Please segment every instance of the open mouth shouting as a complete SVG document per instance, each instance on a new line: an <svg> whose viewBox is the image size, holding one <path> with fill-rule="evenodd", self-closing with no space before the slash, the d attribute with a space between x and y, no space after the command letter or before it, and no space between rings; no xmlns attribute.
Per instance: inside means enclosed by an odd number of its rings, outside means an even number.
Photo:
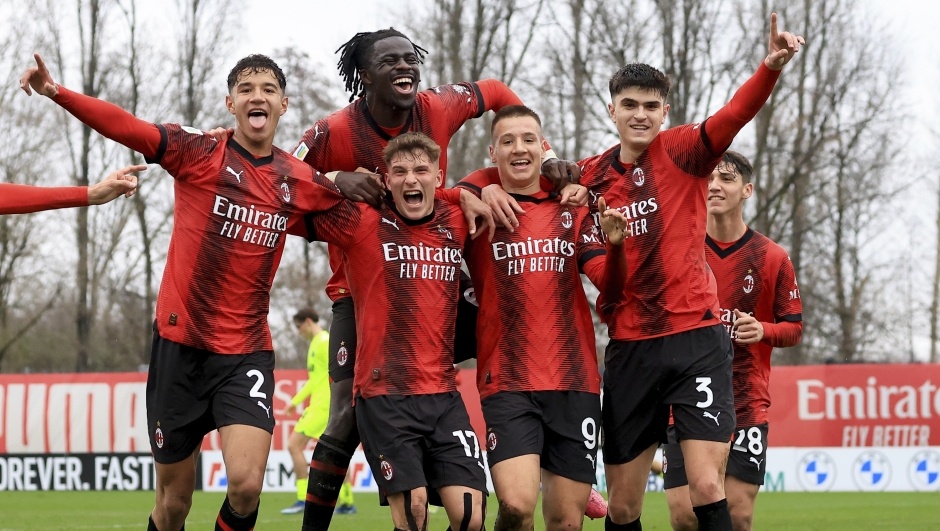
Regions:
<svg viewBox="0 0 940 531"><path fill-rule="evenodd" d="M265 110L261 109L253 109L248 111L248 121L250 126L254 129L258 130L262 129L266 126L268 118L268 114Z"/></svg>
<svg viewBox="0 0 940 531"><path fill-rule="evenodd" d="M392 83L393 88L399 93L403 95L409 95L413 93L415 89L415 81L413 76L409 75L400 75L393 78Z"/></svg>
<svg viewBox="0 0 940 531"><path fill-rule="evenodd" d="M409 190L403 192L403 197L405 204L411 207L417 207L423 205L424 193L420 190Z"/></svg>

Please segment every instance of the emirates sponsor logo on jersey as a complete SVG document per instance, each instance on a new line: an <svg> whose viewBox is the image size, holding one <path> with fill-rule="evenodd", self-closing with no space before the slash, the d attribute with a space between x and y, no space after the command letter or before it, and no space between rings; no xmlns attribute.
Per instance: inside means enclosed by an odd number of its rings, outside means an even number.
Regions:
<svg viewBox="0 0 940 531"><path fill-rule="evenodd" d="M282 233L287 229L288 217L279 214L266 212L251 205L244 207L223 196L216 194L212 214L225 218L220 234L225 237L235 239L275 249Z"/></svg>
<svg viewBox="0 0 940 531"><path fill-rule="evenodd" d="M732 309L720 308L719 311L719 319L732 339L736 339L737 337L734 327L737 317ZM753 312L746 312L747 315L753 316Z"/></svg>
<svg viewBox="0 0 940 531"><path fill-rule="evenodd" d="M633 202L627 205L620 206L615 208L627 218L627 233L634 237L648 233L647 216L659 211L659 207L656 196L651 198ZM600 227L600 214L596 212L593 215L595 225ZM593 204L597 205L597 199L601 196L591 193Z"/></svg>
<svg viewBox="0 0 940 531"><path fill-rule="evenodd" d="M456 281L462 257L462 249L458 248L425 246L422 241L417 245L400 245L391 242L382 244L384 258L386 262L400 262L400 278L428 280L436 280L448 282ZM450 236L449 241L453 242L452 231L448 228L437 226L435 230L446 237Z"/></svg>
<svg viewBox="0 0 940 531"><path fill-rule="evenodd" d="M565 272L566 261L575 255L575 243L558 238L540 239L533 239L529 236L525 241L517 242L491 242L494 261L498 267L505 264L509 275L516 275L531 272Z"/></svg>
<svg viewBox="0 0 940 531"><path fill-rule="evenodd" d="M747 274L744 279L743 284L743 289L744 293L749 294L752 292L755 286L755 280L753 276L752 277L753 270L749 269Z"/></svg>

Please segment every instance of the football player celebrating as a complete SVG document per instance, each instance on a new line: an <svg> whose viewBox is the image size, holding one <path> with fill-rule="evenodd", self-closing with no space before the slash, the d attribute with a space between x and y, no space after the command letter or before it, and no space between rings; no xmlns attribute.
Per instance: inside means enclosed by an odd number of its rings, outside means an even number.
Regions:
<svg viewBox="0 0 940 531"><path fill-rule="evenodd" d="M585 273L610 301L622 291L627 265L622 246L627 220L618 210L606 210L600 198L600 224L607 237L606 250L587 208L568 206L540 188L540 162L543 152L540 118L532 109L520 105L504 107L496 113L491 126L490 156L496 167L476 171L458 184L478 191L496 175L503 189L527 212L515 231L498 229L492 242L477 240L471 243L467 261L480 308L477 325L477 382L487 427L487 456L500 509L494 526L497 531L530 530L541 486L544 524L548 531L581 529L595 473L600 417L600 387L593 322L579 274Z"/></svg>
<svg viewBox="0 0 940 531"><path fill-rule="evenodd" d="M382 152L388 172L384 180L391 197L380 211L360 203L344 202L331 211L306 217L306 237L334 244L345 253L348 278L352 289L359 340L353 391L359 433L369 464L390 507L395 530L424 531L427 527L427 504L430 499L445 507L452 529L480 531L484 522L486 485L481 449L455 382L454 347L461 259L470 229L458 207L435 197L435 191L444 177L439 165L442 150L429 136L411 131L393 138ZM469 194L469 203L480 201Z"/></svg>
<svg viewBox="0 0 940 531"><path fill-rule="evenodd" d="M792 347L800 341L802 329L802 307L793 266L786 251L767 237L747 227L743 218L744 202L753 194L752 167L744 155L728 150L709 179L707 201L708 213L705 251L708 263L715 275L719 291L720 319L730 334L734 345L733 386L737 425L726 469L725 490L734 531L751 531L757 492L764 482L768 441L767 409L770 405L769 384L772 348ZM691 506L682 450L671 427L669 431L670 442L663 448L667 463L664 480L673 528L679 531L694 531L699 527Z"/></svg>
<svg viewBox="0 0 940 531"><path fill-rule="evenodd" d="M674 416L678 439L685 457L691 503L701 530L732 530L723 483L730 439L735 427L732 384L732 349L730 339L720 322L717 292L704 255L707 180L739 130L755 116L772 91L780 72L804 43L804 38L777 30L777 14L771 14L769 52L755 74L738 90L729 103L702 123L661 130L668 113L669 79L647 64L627 64L610 79L608 112L618 131L620 144L599 155L583 160L581 183L591 191L592 211L598 211L597 197L606 197L608 206L620 210L628 218L631 237L624 244L630 266L623 294L615 301L598 301L603 306L613 304L612 314L607 320L610 339L606 352L603 401L604 459L610 501L606 531L633 531L641 529L640 517L650 466L659 443L665 443L670 406Z"/></svg>
<svg viewBox="0 0 940 531"><path fill-rule="evenodd" d="M100 182L90 186L56 187L42 187L9 183L0 183L0 215L11 214L23 214L55 209L105 204L120 196L131 197L136 191L137 177L130 172L146 171L146 165L132 165L113 172Z"/></svg>
<svg viewBox="0 0 940 531"><path fill-rule="evenodd" d="M390 28L373 32L358 33L340 48L339 71L351 96L350 105L318 121L305 134L293 154L322 172L366 170L375 174L386 174L387 168L381 150L394 138L408 132L422 132L442 147L439 165L446 177L447 146L451 138L466 121L481 116L487 111L522 102L505 84L493 79L444 85L419 92L420 67L426 51L400 32ZM360 442L356 429L355 412L349 400L333 400L327 427L314 451L310 466L307 503L303 525L304 531L325 531L329 527L337 497L352 455ZM351 397L357 347L354 295L346 279L343 254L335 245L329 249L332 277L325 288L333 303L333 319L330 331L330 371L332 396ZM459 362L475 355L475 305L461 296L457 329L456 358ZM544 173L559 182L578 175L578 166L549 157L542 165ZM379 198L382 190L377 187L372 192ZM459 195L465 205L469 193ZM463 294L468 286L465 278Z"/></svg>
<svg viewBox="0 0 940 531"><path fill-rule="evenodd" d="M36 67L28 68L21 80L22 89L47 96L99 133L143 154L148 162L158 163L174 177L175 221L157 304L147 395L148 430L156 468L156 501L148 530L180 531L191 506L196 474L196 458L205 433L218 428L228 482L227 493L216 521L215 530L251 531L255 526L268 453L275 421L272 414L274 353L267 319L270 289L282 254L287 227L308 212L328 209L344 200L333 183L273 144L276 126L287 109L286 80L278 64L261 54L242 58L228 74L226 104L237 124L232 137L220 142L198 130L176 124L156 125L139 119L112 104L57 86L38 54Z"/></svg>

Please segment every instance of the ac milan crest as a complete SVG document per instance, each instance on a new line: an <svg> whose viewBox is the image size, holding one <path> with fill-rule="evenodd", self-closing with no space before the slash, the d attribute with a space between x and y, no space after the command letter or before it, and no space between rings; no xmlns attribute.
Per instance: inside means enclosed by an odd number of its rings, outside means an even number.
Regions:
<svg viewBox="0 0 940 531"><path fill-rule="evenodd" d="M348 352L345 346L345 343L341 341L341 345L337 352L337 361L338 365L343 366L347 363L348 359Z"/></svg>
<svg viewBox="0 0 940 531"><path fill-rule="evenodd" d="M749 274L744 278L743 289L744 293L748 294L752 292L755 286L755 281L754 277L750 274L751 270L748 271Z"/></svg>
<svg viewBox="0 0 940 531"><path fill-rule="evenodd" d="M642 168L636 167L632 173L632 179L636 186L642 186L645 182L645 174Z"/></svg>
<svg viewBox="0 0 940 531"><path fill-rule="evenodd" d="M387 460L383 459L380 463L380 469L383 476L386 481L391 481L394 475L393 467Z"/></svg>
<svg viewBox="0 0 940 531"><path fill-rule="evenodd" d="M497 445L497 437L494 432L490 432L487 437L487 447L488 451L494 451Z"/></svg>
<svg viewBox="0 0 940 531"><path fill-rule="evenodd" d="M157 427L155 431L154 438L155 443L158 449L164 447L164 435L161 428Z"/></svg>

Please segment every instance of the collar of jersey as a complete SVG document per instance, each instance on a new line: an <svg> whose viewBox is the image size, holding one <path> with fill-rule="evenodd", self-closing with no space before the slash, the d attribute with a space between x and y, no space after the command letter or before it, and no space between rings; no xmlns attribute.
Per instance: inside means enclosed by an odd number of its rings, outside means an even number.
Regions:
<svg viewBox="0 0 940 531"><path fill-rule="evenodd" d="M540 190L535 194L531 195L510 193L508 194L519 202L529 202L538 204L544 201L555 199L558 195L553 192L547 192Z"/></svg>
<svg viewBox="0 0 940 531"><path fill-rule="evenodd" d="M388 197L386 197L385 201L388 208L402 221L409 226L415 226L430 222L435 216L435 212L432 208L432 212L428 215L417 220L412 220L403 216L397 209L393 201Z"/></svg>
<svg viewBox="0 0 940 531"><path fill-rule="evenodd" d="M255 167L258 167L269 164L273 161L273 145L272 148L272 154L261 158L257 158L233 139L234 138L229 138L227 145L231 147L235 151Z"/></svg>
<svg viewBox="0 0 940 531"><path fill-rule="evenodd" d="M366 120L366 121L376 134L385 141L390 141L393 137L386 132L374 119L369 110L364 98L360 98L359 103L359 108ZM412 111L408 116L407 120L398 133L400 135L409 131L412 124L414 114ZM417 100L415 104L417 106Z"/></svg>
<svg viewBox="0 0 940 531"><path fill-rule="evenodd" d="M611 150L612 161L611 165L619 174L624 175L629 171L619 159L620 147L620 143ZM630 165L633 166L633 164Z"/></svg>
<svg viewBox="0 0 940 531"><path fill-rule="evenodd" d="M706 243L717 256L721 259L726 258L747 244L749 240L753 237L754 232L749 226L744 235L739 240L729 247L723 250L707 233L706 236Z"/></svg>

